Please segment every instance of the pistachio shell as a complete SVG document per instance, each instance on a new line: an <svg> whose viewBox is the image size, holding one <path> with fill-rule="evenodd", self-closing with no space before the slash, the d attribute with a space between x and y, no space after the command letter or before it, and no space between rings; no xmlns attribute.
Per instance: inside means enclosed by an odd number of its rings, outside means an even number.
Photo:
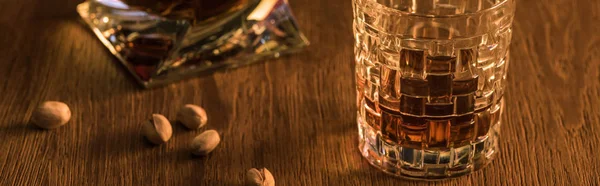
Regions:
<svg viewBox="0 0 600 186"><path fill-rule="evenodd" d="M248 170L246 174L246 185L255 186L275 186L275 183L274 178L269 170L265 168L260 169L252 168L253 169Z"/></svg>
<svg viewBox="0 0 600 186"><path fill-rule="evenodd" d="M56 101L45 101L33 112L31 120L36 126L46 129L51 129L59 127L66 124L70 120L71 116L71 112L69 108L65 103Z"/></svg>
<svg viewBox="0 0 600 186"><path fill-rule="evenodd" d="M143 129L143 133L146 138L147 139L151 142L155 144L161 144L166 142L171 138L172 134L172 127L170 123L167 118L166 119L163 115L157 114L153 114L152 119L145 123L144 122Z"/></svg>
<svg viewBox="0 0 600 186"><path fill-rule="evenodd" d="M213 130L208 130L195 137L192 142L193 154L201 156L206 155L213 151L220 142L220 137L217 131Z"/></svg>
<svg viewBox="0 0 600 186"><path fill-rule="evenodd" d="M178 113L177 118L183 125L190 129L197 129L203 127L207 122L207 116L205 110L201 107L196 105L190 104L185 104Z"/></svg>

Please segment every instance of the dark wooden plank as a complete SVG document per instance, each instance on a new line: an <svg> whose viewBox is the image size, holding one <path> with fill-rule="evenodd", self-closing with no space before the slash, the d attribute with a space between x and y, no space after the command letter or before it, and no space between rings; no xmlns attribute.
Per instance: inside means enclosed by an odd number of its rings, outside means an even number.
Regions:
<svg viewBox="0 0 600 186"><path fill-rule="evenodd" d="M439 183L408 181L390 177L369 166L358 153L355 118L351 21L351 0L296 0L291 2L300 25L313 44L303 52L260 64L224 71L151 90L140 90L128 74L78 20L74 9L79 0L41 1L22 0L0 2L0 109L0 185L237 185L242 183L245 170L252 167L266 167L273 172L278 185L427 185ZM438 184L445 185L600 185L600 160L596 149L600 144L600 34L600 4L590 0L557 0L550 3L519 1L514 28L506 113L503 117L501 152L493 164L482 171ZM148 145L140 134L140 124L154 112L174 119L178 107L186 102L205 106L209 116L209 129L216 129L222 133L222 144L207 158L192 158L189 148L190 140L205 129L189 132L180 125L174 125L174 136L168 144L155 147ZM35 106L45 100L60 100L70 105L74 116L69 124L56 130L44 131L31 126L28 121Z"/></svg>

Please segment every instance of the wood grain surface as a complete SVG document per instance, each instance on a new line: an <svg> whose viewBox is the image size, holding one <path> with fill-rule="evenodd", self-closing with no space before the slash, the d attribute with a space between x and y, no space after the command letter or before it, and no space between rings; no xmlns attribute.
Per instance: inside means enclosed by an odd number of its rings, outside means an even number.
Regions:
<svg viewBox="0 0 600 186"><path fill-rule="evenodd" d="M216 73L149 90L140 89L129 74L79 20L74 8L82 0L1 0L0 5L0 185L241 185L246 170L252 167L267 167L274 175L277 185L583 185L600 185L600 2L596 0L519 1L514 28L508 89L500 143L501 152L495 161L485 169L468 176L440 182L408 181L387 176L369 165L358 152L354 99L351 0L290 0L300 26L312 43L305 51L263 63ZM155 112L174 119L179 106L192 102L206 108L209 118L208 128L190 131L175 123L173 138L162 146L150 146L140 134L141 124ZM41 130L28 123L33 109L44 100L58 100L67 103L73 111L72 120L66 126L53 130ZM191 139L206 129L217 129L222 135L222 142L210 156L203 158L192 157L189 148Z"/></svg>

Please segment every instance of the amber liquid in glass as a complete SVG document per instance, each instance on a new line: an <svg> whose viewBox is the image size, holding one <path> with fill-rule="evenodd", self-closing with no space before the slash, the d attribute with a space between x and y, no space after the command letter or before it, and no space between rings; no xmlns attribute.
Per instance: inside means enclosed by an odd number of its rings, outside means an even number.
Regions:
<svg viewBox="0 0 600 186"><path fill-rule="evenodd" d="M508 48L511 36L511 24L514 8L512 0L485 1L475 0L452 1L368 0L354 0L354 45L358 118L359 150L369 163L389 174L412 179L434 180L464 175L481 169L491 162L498 150L504 90L506 86L506 74L509 61Z"/></svg>

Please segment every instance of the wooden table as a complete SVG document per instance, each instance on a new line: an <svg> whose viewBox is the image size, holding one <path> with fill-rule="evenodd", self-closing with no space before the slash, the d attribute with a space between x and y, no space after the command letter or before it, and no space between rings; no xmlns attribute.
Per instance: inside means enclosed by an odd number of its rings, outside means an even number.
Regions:
<svg viewBox="0 0 600 186"><path fill-rule="evenodd" d="M87 28L79 22L74 8L81 0L36 1L32 0L3 0L0 6L0 185L240 185L243 181L245 171L252 167L266 167L273 172L278 185L577 185L599 185L600 179L600 60L600 2L592 0L519 1L511 51L509 89L506 93L507 111L503 117L501 152L495 161L482 171L456 179L434 183L401 180L385 175L369 165L358 153L355 118L351 16L351 0L291 0L292 5L300 25L312 43L304 52L259 64L213 74L150 90L142 90ZM222 144L207 158L194 158L189 151L190 140L204 130L188 131L178 124L174 125L174 136L168 143L161 146L149 146L140 133L141 125L152 113L160 113L174 119L179 106L186 103L194 103L206 107L209 117L209 128L222 132ZM45 131L34 127L28 122L33 109L44 100L60 100L71 106L73 117L69 124L58 129Z"/></svg>

